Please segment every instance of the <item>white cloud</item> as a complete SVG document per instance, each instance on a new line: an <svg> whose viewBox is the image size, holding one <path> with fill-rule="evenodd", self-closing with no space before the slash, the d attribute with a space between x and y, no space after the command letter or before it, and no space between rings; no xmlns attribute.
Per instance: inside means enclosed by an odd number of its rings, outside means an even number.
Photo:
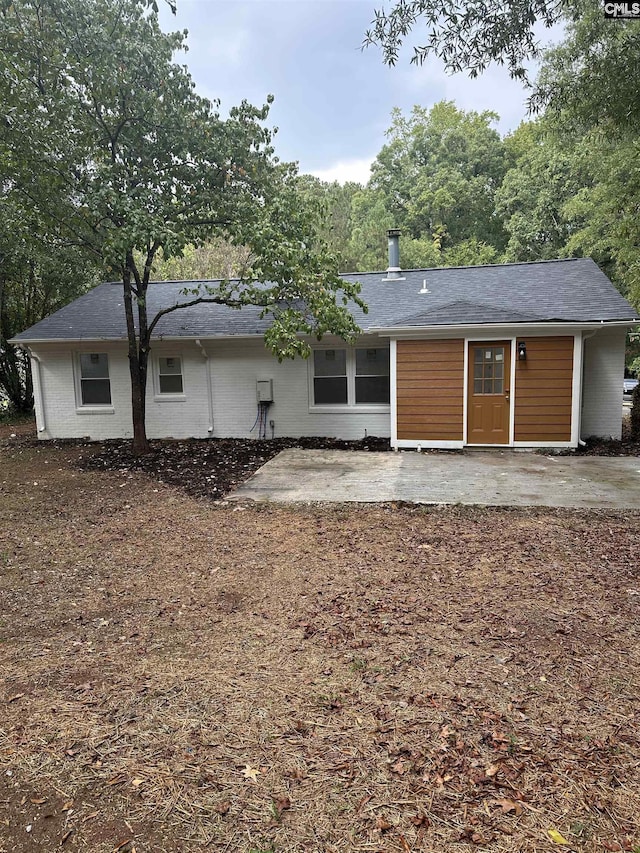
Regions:
<svg viewBox="0 0 640 853"><path fill-rule="evenodd" d="M526 117L526 102L527 92L521 82L511 79L506 69L493 64L480 76L473 79L462 73L450 75L446 73L441 62L432 57L421 66L411 66L398 69L398 95L404 114L409 114L413 102L429 109L440 100L453 101L458 109L481 112L487 110L497 112L500 117L496 127L503 135L513 129Z"/></svg>
<svg viewBox="0 0 640 853"><path fill-rule="evenodd" d="M357 182L362 184L366 184L370 177L370 172L374 157L338 161L325 169L309 170L311 174L327 182L332 182L336 181L341 184L348 182Z"/></svg>
<svg viewBox="0 0 640 853"><path fill-rule="evenodd" d="M211 63L221 68L230 66L239 67L245 62L250 48L250 34L248 30L239 27L235 32L228 32L216 34L207 33L206 37L198 36L203 40L206 53ZM191 36L192 42L195 36Z"/></svg>

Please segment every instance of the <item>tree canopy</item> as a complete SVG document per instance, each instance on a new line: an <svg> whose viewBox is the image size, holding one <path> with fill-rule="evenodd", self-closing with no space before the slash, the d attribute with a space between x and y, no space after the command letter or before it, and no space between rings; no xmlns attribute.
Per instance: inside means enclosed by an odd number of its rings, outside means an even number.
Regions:
<svg viewBox="0 0 640 853"><path fill-rule="evenodd" d="M357 299L357 287L340 280L334 256L327 251L315 227L315 204L298 205L295 167L277 161L266 121L270 104L256 107L244 101L222 119L217 105L198 95L186 68L174 62L174 54L185 47L185 33L163 33L152 5L142 0L17 0L3 5L0 33L0 93L4 107L0 154L11 164L9 179L12 191L41 214L65 245L78 247L122 279L128 332L135 447L143 452L147 447L144 425L147 366L152 334L159 317L147 317L146 297L155 258L161 252L166 261L217 236L233 246L248 248L239 279L185 294L185 301L173 307L205 301L237 306L260 305L273 319L266 341L280 359L309 351L302 335L334 333L350 339L357 329L345 305L349 298Z"/></svg>
<svg viewBox="0 0 640 853"><path fill-rule="evenodd" d="M604 19L602 4L583 0L574 9L575 14L567 23L565 38L555 47L545 51L541 68L533 86L531 105L535 111L545 111L578 131L597 126L606 129L607 134L617 136L631 132L637 134L640 127L640 77L636 71L640 66L639 21L621 19L613 21Z"/></svg>
<svg viewBox="0 0 640 853"><path fill-rule="evenodd" d="M46 224L33 207L25 207L11 188L7 171L0 160L0 275L0 398L6 399L14 410L21 413L30 412L33 406L33 393L28 354L8 342L12 337L77 297L92 284L96 283L98 271L96 265L75 247L60 244L55 231L49 232Z"/></svg>
<svg viewBox="0 0 640 853"><path fill-rule="evenodd" d="M447 72L464 72L475 78L493 62L507 66L512 76L526 78L525 63L540 53L540 41L533 26L538 22L549 28L575 10L575 4L571 6L564 0L461 0L452 3L447 0L397 0L387 12L384 8L375 11L375 17L370 30L365 34L364 45L379 45L386 63L393 65L398 61L401 48L411 33L417 30L421 43L413 47L412 62L420 64L432 55L441 59Z"/></svg>
<svg viewBox="0 0 640 853"><path fill-rule="evenodd" d="M480 263L495 261L509 239L502 222L495 212L495 194L509 165L504 142L493 126L497 114L460 110L451 102L443 101L428 109L416 105L408 117L397 110L393 111L386 142L373 163L371 179L365 188L348 184L347 193L351 200L350 216L342 215L342 226L336 246L342 257L353 261L353 270L383 269L386 265L386 229L398 227L403 230L402 261L406 267L423 267L454 263ZM335 190L325 185L325 202L333 209ZM316 183L316 193L321 193L322 183Z"/></svg>
<svg viewBox="0 0 640 853"><path fill-rule="evenodd" d="M416 106L407 120L398 110L393 111L391 128L387 132L388 141L374 161L370 186L384 194L390 212L399 226L404 228L414 237L442 232L445 244L471 239L498 244L505 240L500 223L493 218L494 196L506 169L504 146L498 132L490 126L499 118L496 114L459 111L452 102L442 101L429 110Z"/></svg>

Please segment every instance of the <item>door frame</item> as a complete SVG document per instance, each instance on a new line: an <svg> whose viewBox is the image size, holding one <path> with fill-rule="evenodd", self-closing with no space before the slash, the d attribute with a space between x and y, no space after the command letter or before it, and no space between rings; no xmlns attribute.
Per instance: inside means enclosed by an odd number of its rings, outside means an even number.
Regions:
<svg viewBox="0 0 640 853"><path fill-rule="evenodd" d="M463 427L463 446L493 448L514 447L515 419L515 394L516 356L516 338L509 336L489 336L479 336L465 337L464 350L464 372ZM488 344L497 341L503 341L510 342L510 372L509 381L510 385L509 414L509 439L507 444L497 444L485 445L468 443L468 407L470 374L469 365L469 344L484 343Z"/></svg>

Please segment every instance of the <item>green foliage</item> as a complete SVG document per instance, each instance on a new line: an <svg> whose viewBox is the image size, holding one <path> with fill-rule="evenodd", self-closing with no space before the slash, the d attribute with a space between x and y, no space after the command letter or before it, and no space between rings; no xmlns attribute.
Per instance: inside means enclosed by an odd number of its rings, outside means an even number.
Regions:
<svg viewBox="0 0 640 853"><path fill-rule="evenodd" d="M461 240L475 239L499 246L506 241L500 222L494 216L494 196L506 170L505 149L499 133L490 126L498 118L495 113L458 110L453 103L442 101L429 110L416 106L408 119L395 109L392 125L387 134L389 140L373 163L370 186L381 193L397 227L402 227L415 238L433 235L439 229L445 228L444 245L453 245Z"/></svg>
<svg viewBox="0 0 640 853"><path fill-rule="evenodd" d="M0 184L4 189L0 194L0 399L5 398L14 413L29 413L33 406L33 393L29 357L24 351L8 342L13 336L42 319L79 295L96 281L96 269L77 248L60 243L52 233L47 241L41 238L47 229L36 211L21 206L11 188L9 173L0 167Z"/></svg>
<svg viewBox="0 0 640 853"><path fill-rule="evenodd" d="M420 64L432 55L440 58L449 73L464 72L475 78L493 62L506 65L513 77L526 78L524 63L539 52L538 40L533 28L537 21L549 27L573 10L573 5L555 0L482 0L468 0L455 4L442 0L397 0L388 12L383 9L376 11L372 27L365 35L364 45L377 45L381 48L385 63L396 65L402 44L417 26L420 30L420 45L414 48L412 62Z"/></svg>
<svg viewBox="0 0 640 853"><path fill-rule="evenodd" d="M564 210L565 205L581 187L582 170L576 150L576 140L560 140L552 134L543 119L535 122L523 123L505 143L510 157L514 164L506 174L496 194L496 212L503 221L509 237L504 256L507 261L550 259L557 258L566 252L565 248L573 227Z"/></svg>
<svg viewBox="0 0 640 853"><path fill-rule="evenodd" d="M602 127L610 138L629 133L637 134L640 123L640 76L636 73L640 63L640 41L638 37L638 22L631 20L604 20L602 4L593 0L580 0L576 5L563 43L545 53L543 66L538 76L531 100L534 109L543 109L559 118L564 125L570 124L578 133L587 128Z"/></svg>
<svg viewBox="0 0 640 853"><path fill-rule="evenodd" d="M383 193L368 187L362 191L355 194L352 203L352 231L350 243L351 250L356 259L355 270L360 271L382 270L387 268L387 244L386 231L397 226L392 213L388 210ZM405 250L405 241L403 241L403 259Z"/></svg>
<svg viewBox="0 0 640 853"><path fill-rule="evenodd" d="M443 266L468 266L475 265L494 264L501 261L500 255L495 247L475 239L470 239L461 242L445 250L442 255Z"/></svg>
<svg viewBox="0 0 640 853"><path fill-rule="evenodd" d="M180 255L175 255L165 259L161 249L154 260L151 275L152 281L185 281L215 279L241 278L250 260L250 252L246 247L236 246L221 237L214 237L201 245L188 244ZM136 258L137 263L145 263L139 254Z"/></svg>
<svg viewBox="0 0 640 853"><path fill-rule="evenodd" d="M622 291L640 309L640 256L638 249L640 242L640 147L635 139L615 142L597 135L590 138L590 144L583 155L583 167L589 179L564 206L564 213L577 226L565 245L568 252L592 257L610 272Z"/></svg>
<svg viewBox="0 0 640 853"><path fill-rule="evenodd" d="M339 269L343 271L358 269L358 258L351 243L353 226L352 215L352 207L355 196L363 190L362 185L350 181L341 186L338 182L328 183L310 175L300 175L297 180L302 203L310 205L320 224L319 233L329 249L338 259Z"/></svg>
<svg viewBox="0 0 640 853"><path fill-rule="evenodd" d="M632 406L630 420L630 430L632 439L636 440L640 440L640 383L635 388L632 395Z"/></svg>
<svg viewBox="0 0 640 853"><path fill-rule="evenodd" d="M406 268L426 267L459 263L463 257L473 263L479 257L490 257L493 262L503 249L507 238L501 222L495 213L495 193L508 166L505 147L497 131L490 126L498 117L492 113L478 113L459 110L451 102L440 102L429 111L416 105L408 118L394 109L387 142L373 163L371 180L366 188L353 196L351 246L358 270L384 269L387 265L386 230L396 226L403 230L402 263ZM479 253L478 246L491 247Z"/></svg>
<svg viewBox="0 0 640 853"><path fill-rule="evenodd" d="M402 242L402 266L406 269L432 268L445 265L443 261L443 254L441 250L441 244L440 235L436 233L432 237L426 236L418 239L412 238L404 238Z"/></svg>
<svg viewBox="0 0 640 853"><path fill-rule="evenodd" d="M591 256L608 272L625 295L640 308L640 216L640 148L637 141L640 130L640 85L637 75L628 71L640 65L640 49L636 22L603 20L601 7L584 1L580 6L581 13L571 25L563 43L547 53L534 91L533 104L545 108L544 122L549 131L555 158L563 161L569 174L562 194L551 181L547 190L559 206L568 229L564 249L565 254L582 254Z"/></svg>

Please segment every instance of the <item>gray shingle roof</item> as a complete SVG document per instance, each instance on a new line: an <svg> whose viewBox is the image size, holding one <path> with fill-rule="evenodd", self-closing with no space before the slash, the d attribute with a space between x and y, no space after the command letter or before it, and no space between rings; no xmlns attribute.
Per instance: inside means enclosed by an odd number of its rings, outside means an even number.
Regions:
<svg viewBox="0 0 640 853"><path fill-rule="evenodd" d="M555 261L405 271L401 280L385 280L385 272L345 274L344 279L361 282L363 299L370 309L366 315L354 307L354 317L363 330L466 324L552 322L637 321L638 315L591 259L568 259ZM121 284L104 283L16 337L16 341L123 339L127 337ZM156 328L155 337L201 337L262 335L269 325L269 318L260 319L260 309L251 307L236 310L212 304L202 304L165 315ZM148 293L149 317L159 310L184 300L184 282L157 282L150 285ZM191 289L205 283L188 283ZM428 292L420 293L425 280Z"/></svg>

